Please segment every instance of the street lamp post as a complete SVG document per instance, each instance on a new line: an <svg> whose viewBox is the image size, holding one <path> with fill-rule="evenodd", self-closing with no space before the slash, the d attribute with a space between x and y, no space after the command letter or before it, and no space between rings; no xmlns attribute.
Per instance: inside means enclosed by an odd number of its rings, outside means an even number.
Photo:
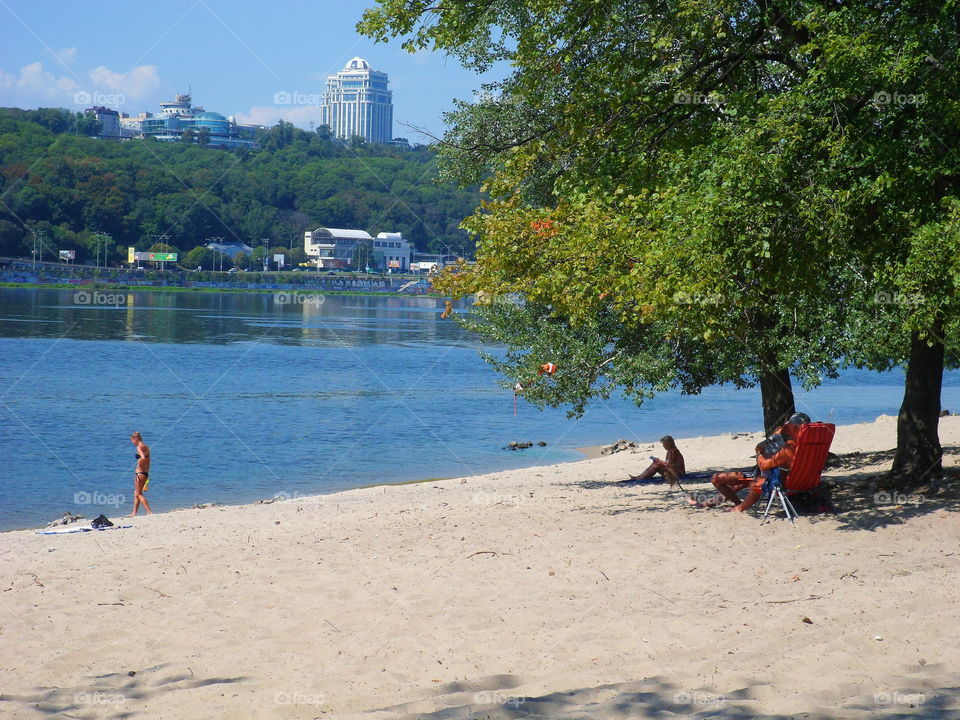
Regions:
<svg viewBox="0 0 960 720"><path fill-rule="evenodd" d="M108 245L108 241L113 237L107 233L99 232L95 234L97 238L96 251L96 265L98 269L101 266L99 261L101 244L103 249L103 266L106 267Z"/></svg>
<svg viewBox="0 0 960 720"><path fill-rule="evenodd" d="M216 264L219 259L219 267L221 273L223 269L223 253L222 249L216 249L215 251L219 257L215 256L213 262L215 266L210 269L216 269ZM225 237L222 236L214 236L207 239L213 243L220 246Z"/></svg>
<svg viewBox="0 0 960 720"><path fill-rule="evenodd" d="M30 230L33 235L33 247L32 251L33 261L33 269L36 269L36 266L38 255L42 265L42 253L45 233L42 229L38 231L32 229Z"/></svg>

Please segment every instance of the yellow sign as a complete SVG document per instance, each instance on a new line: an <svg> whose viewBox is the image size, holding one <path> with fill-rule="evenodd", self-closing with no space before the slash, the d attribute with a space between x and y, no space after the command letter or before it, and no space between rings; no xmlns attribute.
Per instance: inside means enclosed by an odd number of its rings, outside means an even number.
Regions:
<svg viewBox="0 0 960 720"><path fill-rule="evenodd" d="M133 246L129 246L131 247L128 247L128 258L127 262L132 264L135 260L135 249Z"/></svg>

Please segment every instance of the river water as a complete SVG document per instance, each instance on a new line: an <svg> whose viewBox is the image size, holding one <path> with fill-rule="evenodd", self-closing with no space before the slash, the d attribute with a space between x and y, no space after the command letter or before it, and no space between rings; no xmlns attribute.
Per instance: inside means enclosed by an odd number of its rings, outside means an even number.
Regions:
<svg viewBox="0 0 960 720"><path fill-rule="evenodd" d="M478 338L441 316L443 301L424 297L215 293L116 292L0 289L0 530L36 526L67 511L113 517L131 511L134 450L127 436L139 429L154 456L148 496L155 512L206 502L240 503L268 497L318 494L372 484L463 475L579 459L576 447L612 442L619 437L649 442L668 432L679 438L760 429L759 392L714 386L695 398L667 393L639 407L619 397L590 406L582 420L568 420L564 410L539 411L521 402L515 416L512 393L496 385L494 372L480 359ZM817 418L844 424L897 413L902 393L902 374L848 371L811 393L798 393L798 407ZM960 376L949 372L944 383L944 407L960 407ZM517 452L503 449L509 441L545 441L548 445Z"/></svg>

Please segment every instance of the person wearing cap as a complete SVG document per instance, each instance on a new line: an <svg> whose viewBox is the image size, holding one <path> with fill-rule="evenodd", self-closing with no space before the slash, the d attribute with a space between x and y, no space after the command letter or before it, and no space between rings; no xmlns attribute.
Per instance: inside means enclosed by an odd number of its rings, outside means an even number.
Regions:
<svg viewBox="0 0 960 720"><path fill-rule="evenodd" d="M699 507L714 507L728 500L735 505L728 510L735 512L742 512L752 507L761 496L766 472L774 468L780 468L789 471L796 451L796 438L802 425L811 422L808 415L799 412L793 414L769 439L757 445L755 449L759 472L756 478L748 477L743 472L735 471L715 473L711 479L719 494L713 499L702 503L690 498L688 502ZM750 488L747 495L742 501L737 493L746 488Z"/></svg>

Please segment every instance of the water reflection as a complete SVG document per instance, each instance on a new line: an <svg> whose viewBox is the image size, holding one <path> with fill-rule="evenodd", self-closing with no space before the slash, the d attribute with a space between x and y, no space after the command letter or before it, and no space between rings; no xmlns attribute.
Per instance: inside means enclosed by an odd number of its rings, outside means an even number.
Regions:
<svg viewBox="0 0 960 720"><path fill-rule="evenodd" d="M247 341L267 341L285 344L358 346L371 343L450 342L468 341L467 334L454 323L441 320L442 302L436 298L285 293L116 292L98 291L5 289L0 292L0 337L67 337L80 340L108 340L223 344Z"/></svg>

